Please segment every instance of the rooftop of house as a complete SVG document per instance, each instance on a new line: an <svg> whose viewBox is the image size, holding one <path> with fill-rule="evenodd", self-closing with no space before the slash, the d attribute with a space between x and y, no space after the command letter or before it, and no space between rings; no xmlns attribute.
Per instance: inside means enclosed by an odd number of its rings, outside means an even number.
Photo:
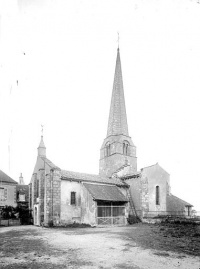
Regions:
<svg viewBox="0 0 200 269"><path fill-rule="evenodd" d="M17 184L18 184L18 182L14 180L6 174L1 170L0 171L0 184L2 181L2 183Z"/></svg>

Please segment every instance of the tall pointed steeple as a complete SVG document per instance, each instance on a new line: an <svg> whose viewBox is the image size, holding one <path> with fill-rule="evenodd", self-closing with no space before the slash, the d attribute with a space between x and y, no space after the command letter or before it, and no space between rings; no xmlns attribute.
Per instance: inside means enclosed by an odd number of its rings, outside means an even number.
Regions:
<svg viewBox="0 0 200 269"><path fill-rule="evenodd" d="M42 134L41 139L38 149L38 156L45 157L46 157L46 148L44 144L43 137L43 136Z"/></svg>
<svg viewBox="0 0 200 269"><path fill-rule="evenodd" d="M129 136L127 120L124 94L121 64L119 48L117 50L117 55L115 71L111 102L109 118L107 132L107 136L104 140L100 153L99 174L108 177L112 177L117 171L123 167L127 167L124 173L133 173L137 171L137 165L136 148L133 143L131 137Z"/></svg>
<svg viewBox="0 0 200 269"><path fill-rule="evenodd" d="M108 123L107 136L114 135L118 135L122 134L128 136L128 128L126 112L125 102L123 84L120 55L119 48L117 50L117 55L115 71L113 87L111 103L110 110L109 119Z"/></svg>

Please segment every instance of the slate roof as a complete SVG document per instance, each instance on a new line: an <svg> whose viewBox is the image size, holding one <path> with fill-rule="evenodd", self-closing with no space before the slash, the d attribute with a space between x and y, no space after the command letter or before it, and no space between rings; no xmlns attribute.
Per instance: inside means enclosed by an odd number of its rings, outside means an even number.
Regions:
<svg viewBox="0 0 200 269"><path fill-rule="evenodd" d="M110 110L109 117L107 133L107 137L111 135L117 135L122 134L128 136L129 136L126 112L125 102L123 84L120 55L119 49L118 47L117 54L116 64L115 71L114 80L112 94Z"/></svg>
<svg viewBox="0 0 200 269"><path fill-rule="evenodd" d="M115 185L126 186L119 178L109 178L103 177L99 175L90 174L75 172L63 170L61 170L61 173L62 179L69 179L77 181L83 181L88 182L92 181L93 182L97 182L107 184L111 184Z"/></svg>
<svg viewBox="0 0 200 269"><path fill-rule="evenodd" d="M18 182L17 182L10 177L2 171L0 169L0 184L2 182L7 183L18 184Z"/></svg>
<svg viewBox="0 0 200 269"><path fill-rule="evenodd" d="M141 173L144 169L148 169L156 166L159 167L164 171L166 172L164 173L168 173L166 174L170 175L167 171L160 166L158 162L157 163L152 165L141 168Z"/></svg>
<svg viewBox="0 0 200 269"><path fill-rule="evenodd" d="M117 186L106 185L94 184L83 183L86 188L95 200L110 201L128 202L127 198L121 193Z"/></svg>
<svg viewBox="0 0 200 269"><path fill-rule="evenodd" d="M179 202L185 205L185 206L189 206L193 207L194 206L189 203L171 194L168 196L168 199L170 199L170 202Z"/></svg>
<svg viewBox="0 0 200 269"><path fill-rule="evenodd" d="M57 169L61 170L60 169L60 168L53 163L47 158L45 157L41 157L42 160L52 168Z"/></svg>
<svg viewBox="0 0 200 269"><path fill-rule="evenodd" d="M41 140L38 148L45 148L46 149L43 139L43 136L41 136Z"/></svg>

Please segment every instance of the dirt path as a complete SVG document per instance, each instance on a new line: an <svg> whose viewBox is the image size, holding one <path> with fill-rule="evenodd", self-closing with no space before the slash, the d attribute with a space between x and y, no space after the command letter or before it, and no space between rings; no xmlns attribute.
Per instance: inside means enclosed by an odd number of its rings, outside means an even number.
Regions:
<svg viewBox="0 0 200 269"><path fill-rule="evenodd" d="M33 269L40 268L82 268L99 268L145 269L173 269L177 268L186 269L200 269L200 256L196 256L188 255L179 251L177 253L155 247L150 249L148 243L143 245L146 237L149 241L156 242L157 238L153 238L149 231L153 229L148 226L142 226L143 228L136 226L105 228L59 229L54 229L40 228L32 226L21 226L19 227L9 227L0 229L0 268L16 268L14 269L29 268ZM164 240L161 236L159 240Z"/></svg>

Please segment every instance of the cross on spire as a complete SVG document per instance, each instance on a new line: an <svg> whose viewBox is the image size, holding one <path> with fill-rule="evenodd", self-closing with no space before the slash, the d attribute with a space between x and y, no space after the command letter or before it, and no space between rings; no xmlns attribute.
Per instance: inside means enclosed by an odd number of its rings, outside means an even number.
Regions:
<svg viewBox="0 0 200 269"><path fill-rule="evenodd" d="M44 125L41 124L41 136L43 136L43 129Z"/></svg>

